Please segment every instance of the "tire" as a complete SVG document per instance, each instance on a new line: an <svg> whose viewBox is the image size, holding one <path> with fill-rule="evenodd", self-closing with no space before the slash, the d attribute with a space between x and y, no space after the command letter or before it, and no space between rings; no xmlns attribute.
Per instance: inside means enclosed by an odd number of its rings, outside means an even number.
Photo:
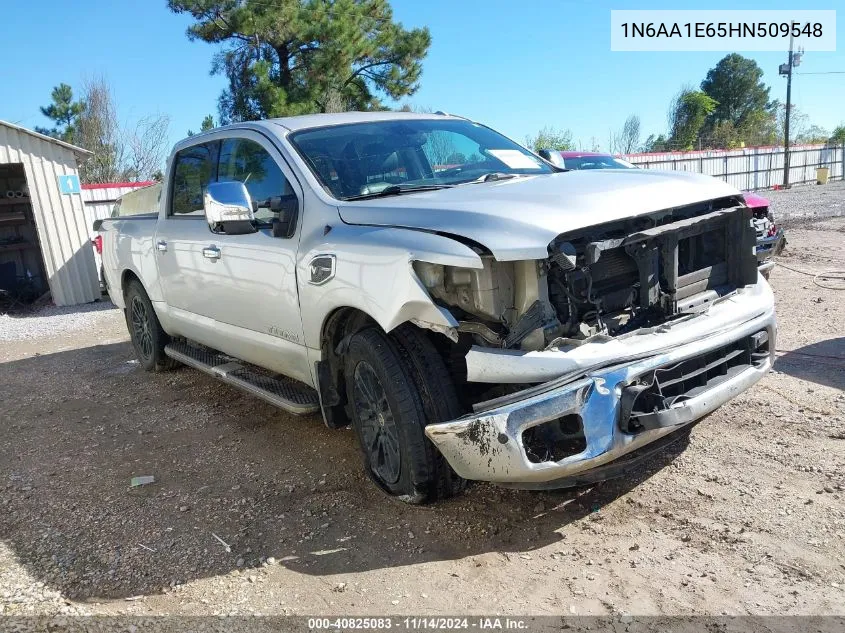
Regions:
<svg viewBox="0 0 845 633"><path fill-rule="evenodd" d="M422 401L426 423L450 421L459 417L465 413L456 390L454 380L444 360L435 347L420 329L412 325L405 324L394 330L391 334L398 344L405 364L410 368L413 379ZM468 482L456 474L436 447L426 438L426 444L431 451L435 464L437 477L435 494L437 499L445 499L460 493L467 487Z"/></svg>
<svg viewBox="0 0 845 633"><path fill-rule="evenodd" d="M170 340L169 336L163 330L152 305L140 282L134 280L129 282L125 294L125 316L133 347L136 355L142 368L146 371L160 372L173 368L177 363L165 355L164 348Z"/></svg>
<svg viewBox="0 0 845 633"><path fill-rule="evenodd" d="M368 328L353 335L344 358L344 371L352 421L363 454L365 469L373 481L387 493L407 503L418 504L431 502L448 497L462 490L466 484L453 473L443 458L424 434L426 421L447 420L457 416L457 398L444 364L428 341L407 329L403 329L391 338L376 328Z"/></svg>

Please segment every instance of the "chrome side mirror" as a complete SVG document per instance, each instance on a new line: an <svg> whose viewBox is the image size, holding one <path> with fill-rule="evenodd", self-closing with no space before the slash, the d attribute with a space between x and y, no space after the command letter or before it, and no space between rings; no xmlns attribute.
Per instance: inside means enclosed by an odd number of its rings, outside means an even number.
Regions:
<svg viewBox="0 0 845 633"><path fill-rule="evenodd" d="M228 182L209 183L203 198L203 204L206 218L210 228L213 232L230 234L241 234L255 232L253 204L249 193L244 183L232 181Z"/></svg>

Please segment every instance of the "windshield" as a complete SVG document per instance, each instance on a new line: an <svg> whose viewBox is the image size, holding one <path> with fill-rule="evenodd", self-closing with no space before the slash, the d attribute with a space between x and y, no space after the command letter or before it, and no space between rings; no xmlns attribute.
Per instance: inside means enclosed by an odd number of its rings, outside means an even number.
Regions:
<svg viewBox="0 0 845 633"><path fill-rule="evenodd" d="M624 160L608 155L594 155L590 156L583 156L563 159L565 168L577 170L596 169L635 169L635 165Z"/></svg>
<svg viewBox="0 0 845 633"><path fill-rule="evenodd" d="M489 176L500 177L554 173L555 169L528 151L487 127L470 121L445 118L441 119L403 119L341 125L303 130L290 135L289 139L330 195L340 199L351 199L380 193L397 193L469 183Z"/></svg>

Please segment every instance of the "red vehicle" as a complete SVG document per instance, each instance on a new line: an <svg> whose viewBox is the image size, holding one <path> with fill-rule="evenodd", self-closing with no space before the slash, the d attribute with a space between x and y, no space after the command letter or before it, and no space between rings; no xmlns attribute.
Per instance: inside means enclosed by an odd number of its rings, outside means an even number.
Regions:
<svg viewBox="0 0 845 633"><path fill-rule="evenodd" d="M753 210L754 224L757 234L757 243L756 252L760 271L767 277L775 262L771 261L772 256L780 254L786 244L786 240L783 228L775 223L773 215L770 209L770 204L769 200L752 192L744 192L746 204Z"/></svg>
<svg viewBox="0 0 845 633"><path fill-rule="evenodd" d="M559 167L578 170L595 169L634 169L635 165L625 160L606 153L570 151L540 150L539 154L545 159Z"/></svg>

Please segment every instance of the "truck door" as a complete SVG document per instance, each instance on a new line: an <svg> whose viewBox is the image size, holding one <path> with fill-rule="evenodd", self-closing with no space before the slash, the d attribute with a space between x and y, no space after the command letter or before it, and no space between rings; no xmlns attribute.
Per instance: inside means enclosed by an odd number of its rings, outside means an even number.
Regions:
<svg viewBox="0 0 845 633"><path fill-rule="evenodd" d="M203 324L210 330L211 298L203 289L203 278L208 269L208 264L202 256L202 246L208 243L209 229L204 217L203 198L207 185L215 179L220 145L220 141L209 141L179 150L175 155L168 171L169 179L162 202L164 213L160 214L153 245L163 294L167 308L168 320L174 333L197 339L196 328Z"/></svg>
<svg viewBox="0 0 845 633"><path fill-rule="evenodd" d="M236 130L221 142L216 180L220 182L233 181L243 182L256 206L256 232L240 235L213 233L206 223L200 250L201 262L200 289L208 298L202 305L205 314L214 319L217 338L214 347L242 359L310 383L311 375L307 360L296 281L296 256L300 233L298 229L291 238L273 237L271 227L274 214L269 208L269 199L295 193L302 209L302 192L278 149L261 134L248 130Z"/></svg>

